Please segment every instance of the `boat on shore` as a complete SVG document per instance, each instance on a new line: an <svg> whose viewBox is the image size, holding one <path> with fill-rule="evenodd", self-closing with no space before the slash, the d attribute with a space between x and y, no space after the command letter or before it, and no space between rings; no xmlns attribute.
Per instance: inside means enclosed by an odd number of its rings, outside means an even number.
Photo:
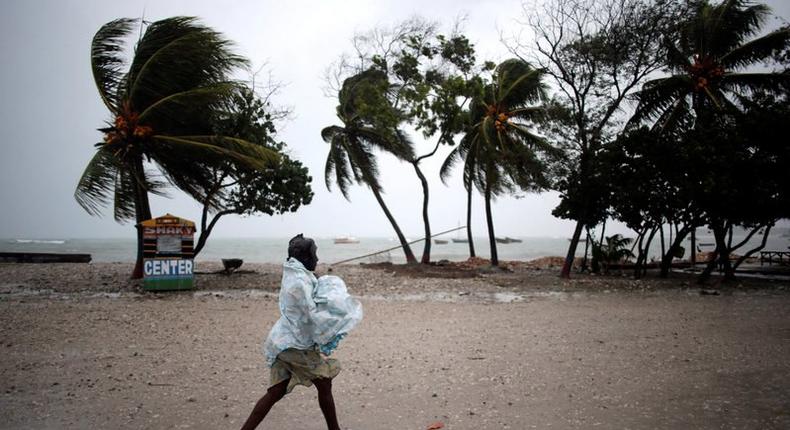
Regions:
<svg viewBox="0 0 790 430"><path fill-rule="evenodd" d="M334 240L334 244L355 244L360 242L359 240L354 237L348 236L340 236L342 237L337 237L332 240Z"/></svg>

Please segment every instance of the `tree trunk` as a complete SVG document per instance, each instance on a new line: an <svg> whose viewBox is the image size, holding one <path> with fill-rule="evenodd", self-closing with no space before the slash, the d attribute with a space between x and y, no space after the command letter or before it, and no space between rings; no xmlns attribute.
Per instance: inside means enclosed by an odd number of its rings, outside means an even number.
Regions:
<svg viewBox="0 0 790 430"><path fill-rule="evenodd" d="M760 245L750 250L739 258L733 266L733 270L735 270L747 259L752 255L757 252L765 248L770 231L775 223L772 222L766 225L765 224L765 229L763 234L763 238ZM748 239L743 242L744 245Z"/></svg>
<svg viewBox="0 0 790 430"><path fill-rule="evenodd" d="M466 225L467 237L469 248L470 258L474 257L476 256L475 251L474 244L472 236L471 228L472 206L472 195L473 189L471 183L467 189L467 214Z"/></svg>
<svg viewBox="0 0 790 430"><path fill-rule="evenodd" d="M428 211L429 199L429 189L427 180L419 167L418 162L413 162L412 164L419 179L422 187L423 195L423 201L422 214L424 226L425 237L424 244L424 248L421 260L422 265L430 263L431 244L432 244L430 223Z"/></svg>
<svg viewBox="0 0 790 430"><path fill-rule="evenodd" d="M732 281L736 279L729 259L730 253L730 249L726 241L727 233L729 229L725 227L720 229L715 227L714 232L714 236L716 241L716 245L719 250L718 255L718 263L724 275L724 281Z"/></svg>
<svg viewBox="0 0 790 430"><path fill-rule="evenodd" d="M193 258L196 258L204 247L212 231L216 224L222 216L233 213L239 213L238 211L228 210L221 211L214 215L210 223L206 224L207 218L207 206L205 206L201 222L201 232L193 251Z"/></svg>
<svg viewBox="0 0 790 430"><path fill-rule="evenodd" d="M137 249L136 262L131 277L133 279L141 279L143 276L143 230L140 223L152 218L151 213L147 190L145 186L145 174L142 157L133 160L129 169L134 173L135 184L134 189L136 223L137 237Z"/></svg>
<svg viewBox="0 0 790 430"><path fill-rule="evenodd" d="M679 231L670 245L666 253L662 257L660 272L660 278L667 278L676 250L680 247L682 243L689 231L688 227L685 227ZM671 229L670 232L671 235Z"/></svg>
<svg viewBox="0 0 790 430"><path fill-rule="evenodd" d="M491 252L491 265L498 268L498 258L496 242L492 215L491 208L491 193L489 188L486 188L485 193L485 206L489 239L490 248Z"/></svg>
<svg viewBox="0 0 790 430"><path fill-rule="evenodd" d="M379 191L371 186L371 190L372 190L376 199L396 233L397 236L404 251L406 259L408 264L416 264L417 261L405 237L401 231L397 223L384 202Z"/></svg>
<svg viewBox="0 0 790 430"><path fill-rule="evenodd" d="M691 250L691 256L690 254L691 260L690 258L692 269L694 269L696 262L697 249L696 244L696 226L694 226L691 230L691 244L690 242Z"/></svg>
<svg viewBox="0 0 790 430"><path fill-rule="evenodd" d="M574 259L576 250L580 237L583 227L583 221L578 221L572 238L569 247L561 273L559 277L566 279L570 278L570 274Z"/></svg>
<svg viewBox="0 0 790 430"><path fill-rule="evenodd" d="M716 266L718 257L718 252L714 249L712 258L710 260L707 264L704 270L702 271L697 280L697 283L701 285L706 283L710 277L713 270Z"/></svg>
<svg viewBox="0 0 790 430"><path fill-rule="evenodd" d="M592 238L589 228L586 229L586 237L584 250L584 254L581 265L580 272L584 272L588 270L588 257L589 243L591 242Z"/></svg>
<svg viewBox="0 0 790 430"><path fill-rule="evenodd" d="M640 254L642 254L642 263L639 267L639 276L636 278L640 278L646 275L647 271L647 265L649 253L650 246L655 235L659 229L655 227L651 229L651 230L646 242L644 246L644 250L640 250Z"/></svg>

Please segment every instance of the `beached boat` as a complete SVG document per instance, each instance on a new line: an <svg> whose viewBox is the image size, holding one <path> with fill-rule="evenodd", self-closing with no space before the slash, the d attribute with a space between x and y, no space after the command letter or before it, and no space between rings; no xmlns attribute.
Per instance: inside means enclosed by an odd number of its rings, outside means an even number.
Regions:
<svg viewBox="0 0 790 430"><path fill-rule="evenodd" d="M338 237L334 238L334 244L355 244L360 242L359 240L353 237L349 236L341 236L343 237Z"/></svg>

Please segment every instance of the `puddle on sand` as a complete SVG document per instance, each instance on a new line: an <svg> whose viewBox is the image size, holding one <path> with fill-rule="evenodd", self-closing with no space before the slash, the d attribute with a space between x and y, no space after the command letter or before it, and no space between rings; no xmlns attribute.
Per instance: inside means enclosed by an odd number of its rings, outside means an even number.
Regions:
<svg viewBox="0 0 790 430"><path fill-rule="evenodd" d="M279 297L278 293L274 293L269 291L265 291L252 289L246 289L244 290L218 290L196 291L191 295L196 298L214 297L217 298L239 299L248 298L273 298L277 299Z"/></svg>
<svg viewBox="0 0 790 430"><path fill-rule="evenodd" d="M558 291L521 293L511 292L435 292L402 294L382 295L378 294L366 295L359 297L364 300L385 301L434 302L457 303L513 303L524 302L535 299L566 300L570 298L579 298L585 295L584 293L570 293Z"/></svg>
<svg viewBox="0 0 790 430"><path fill-rule="evenodd" d="M392 294L391 295L375 294L356 296L363 300L392 302L397 301L418 302L463 303L484 303L501 304L525 302L538 299L559 300L561 301L585 297L587 293L555 291L535 292L523 293L504 291L497 292L435 291L436 292ZM31 289L21 284L0 284L0 299L35 298L40 298L61 300L78 299L117 299L159 296L155 293L119 292L74 292L66 293L56 292L51 289ZM206 290L177 292L174 297L179 295L201 299L211 298L236 300L241 299L253 299L278 300L279 293L254 289L242 290Z"/></svg>

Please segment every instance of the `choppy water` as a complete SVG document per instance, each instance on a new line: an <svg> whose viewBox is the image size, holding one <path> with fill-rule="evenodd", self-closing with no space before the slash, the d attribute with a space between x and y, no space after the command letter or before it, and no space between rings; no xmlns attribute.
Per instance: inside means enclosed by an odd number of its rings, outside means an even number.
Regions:
<svg viewBox="0 0 790 430"><path fill-rule="evenodd" d="M113 239L15 238L0 239L0 252L33 252L86 253L91 254L94 262L134 262L136 246L135 237ZM288 238L211 238L197 259L201 261L218 261L222 258L241 258L248 262L277 263L285 260ZM536 237L522 237L522 243L498 244L498 255L501 260L528 260L546 256L565 256L569 242L566 238ZM334 244L332 238L316 238L320 262L332 263L398 246L397 240L385 238L359 238L360 242L355 244ZM432 260L465 260L468 256L468 244L454 242L446 244L432 244ZM781 230L769 237L765 250L788 250L790 239L786 231ZM391 261L397 263L405 261L402 250L396 249L380 255L359 260L364 262ZM488 238L480 237L475 239L475 248L478 255L485 258L489 256ZM701 229L697 238L704 251L710 251L713 247L705 247L714 240ZM422 242L410 245L418 259L422 253ZM651 247L652 255L657 256L660 250L660 244L657 238ZM584 243L577 248L577 256L584 255ZM749 248L757 245L759 241L754 237L749 244Z"/></svg>

